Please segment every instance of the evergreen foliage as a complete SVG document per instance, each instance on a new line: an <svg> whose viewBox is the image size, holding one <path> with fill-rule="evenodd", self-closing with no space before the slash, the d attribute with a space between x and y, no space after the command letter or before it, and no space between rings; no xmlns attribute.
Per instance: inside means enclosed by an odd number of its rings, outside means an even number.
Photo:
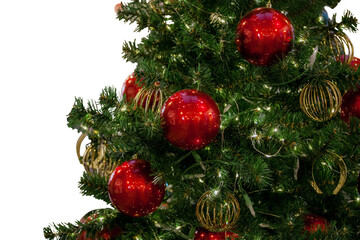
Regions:
<svg viewBox="0 0 360 240"><path fill-rule="evenodd" d="M159 114L151 111L145 113L142 108L126 103L115 88L107 87L103 90L98 101L89 102L86 107L81 98L76 98L74 106L68 116L68 126L81 132L86 132L93 143L103 139L111 146L106 155L119 164L136 157L149 161L155 173L167 183L167 194L164 200L168 207L161 207L152 214L141 218L130 218L113 209L106 210L101 220L83 224L54 224L44 229L46 239L75 239L82 230L94 233L105 225L119 225L125 232L119 239L193 239L195 228L200 226L195 215L196 202L205 191L212 189L231 192L238 198L241 208L239 222L234 231L244 239L360 239L360 203L356 187L360 160L360 121L356 118L349 126L337 116L325 122L316 122L307 117L301 110L299 102L300 90L311 81L329 80L337 85L342 94L358 83L360 71L355 72L348 66L341 64L332 57L328 46L322 40L331 29L357 31L357 19L349 12L345 13L340 23L330 19L328 26L320 17L325 5L334 8L341 0L271 0L272 7L287 14L295 29L295 40L293 49L285 59L269 67L256 67L244 60L238 52L234 41L237 24L246 13L257 7L267 6L267 0L135 0L122 6L117 19L137 24L137 31L149 28L149 34L139 43L129 41L123 44L123 56L126 60L137 64L135 72L146 88L160 80L160 87L167 98L181 89L196 89L208 93L218 105L221 113L221 129L214 142L200 150L188 152L172 146L164 137ZM348 179L338 195L319 194L311 187L313 161L328 151L333 152L342 157L348 169ZM107 192L107 178L88 176L85 172L79 184L82 193L103 200L111 205ZM303 231L304 224L302 218L304 213L313 213L325 217L331 224L326 234L320 231L310 235ZM315 171L314 175L325 181L334 181L330 188L336 186L339 176L329 172L325 176ZM315 63L310 64L310 58L318 46Z"/></svg>

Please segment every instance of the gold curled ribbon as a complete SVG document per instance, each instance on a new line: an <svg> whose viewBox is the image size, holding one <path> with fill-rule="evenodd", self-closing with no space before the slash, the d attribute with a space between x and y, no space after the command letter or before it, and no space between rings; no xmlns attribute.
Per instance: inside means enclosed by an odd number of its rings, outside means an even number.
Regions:
<svg viewBox="0 0 360 240"><path fill-rule="evenodd" d="M347 178L347 168L345 163L341 157L336 154L331 152L327 152L327 154L330 154L334 156L334 160L338 165L340 169L340 178L338 184L331 194L336 195L337 195L345 183ZM312 177L313 181L309 182L311 183L311 185L318 194L323 194L323 192L318 186L316 183L314 175L314 165L315 163L319 158L313 162L312 169Z"/></svg>
<svg viewBox="0 0 360 240"><path fill-rule="evenodd" d="M77 156L81 164L83 163L82 158L81 154L80 156L80 151L81 145L83 141L87 135L86 133L83 133L79 138L77 141L76 146L76 150Z"/></svg>

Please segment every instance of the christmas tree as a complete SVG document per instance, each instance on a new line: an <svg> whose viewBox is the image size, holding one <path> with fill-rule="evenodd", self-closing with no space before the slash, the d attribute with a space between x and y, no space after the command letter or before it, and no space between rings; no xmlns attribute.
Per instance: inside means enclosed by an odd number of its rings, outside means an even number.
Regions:
<svg viewBox="0 0 360 240"><path fill-rule="evenodd" d="M272 0L135 0L127 4L121 3L114 7L119 20L137 24L137 32L148 28L150 33L139 42L125 42L123 46L123 58L137 64L121 88L105 87L98 101L90 101L86 106L81 98L77 98L68 116L68 126L78 131L80 135L77 145L78 157L85 169L79 184L82 194L102 200L109 204L109 208L92 210L77 222L53 224L44 229L45 239L279 239L360 239L360 198L358 189L360 154L360 94L358 65L360 61L353 55L353 45L343 30L357 31L357 19L349 11L344 13L341 20L329 19L324 7L334 8L341 0ZM84 153L79 150L86 135L91 140Z"/></svg>

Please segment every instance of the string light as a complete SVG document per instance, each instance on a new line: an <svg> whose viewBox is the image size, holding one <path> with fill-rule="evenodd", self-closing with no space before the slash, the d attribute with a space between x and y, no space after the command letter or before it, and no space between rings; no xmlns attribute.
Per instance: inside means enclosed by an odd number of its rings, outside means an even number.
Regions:
<svg viewBox="0 0 360 240"><path fill-rule="evenodd" d="M127 110L127 106L125 104L121 109L122 113L123 112Z"/></svg>
<svg viewBox="0 0 360 240"><path fill-rule="evenodd" d="M252 143L253 148L258 152L265 156L265 157L269 158L277 156L280 152L284 145L281 146L275 154L268 154L264 153L256 148L254 139L256 139L258 143L259 143L262 137L257 134L256 130L254 130L254 131L250 138ZM276 132L279 130L276 128L272 131ZM284 139L279 140L283 143L284 143ZM272 136L267 137L270 139L272 139Z"/></svg>

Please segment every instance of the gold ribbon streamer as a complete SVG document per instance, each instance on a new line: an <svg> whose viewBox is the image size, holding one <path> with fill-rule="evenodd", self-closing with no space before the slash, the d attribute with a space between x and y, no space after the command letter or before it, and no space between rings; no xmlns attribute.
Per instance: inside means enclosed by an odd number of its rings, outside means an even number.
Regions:
<svg viewBox="0 0 360 240"><path fill-rule="evenodd" d="M340 178L338 183L336 187L333 191L332 193L333 195L337 195L345 183L347 178L347 168L345 163L341 157L336 154L331 152L327 152L327 154L333 155L334 159L335 163L336 162L340 169ZM317 160L321 159L320 157L313 162L312 169L312 177L313 181L310 182L311 185L318 194L323 194L323 192L318 186L316 183L314 175L314 165Z"/></svg>

